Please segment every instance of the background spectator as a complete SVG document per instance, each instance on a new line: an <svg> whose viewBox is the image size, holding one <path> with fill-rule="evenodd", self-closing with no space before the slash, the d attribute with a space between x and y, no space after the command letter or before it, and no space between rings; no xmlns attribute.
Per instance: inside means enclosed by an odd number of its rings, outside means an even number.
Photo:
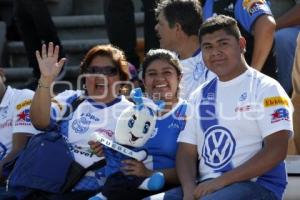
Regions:
<svg viewBox="0 0 300 200"><path fill-rule="evenodd" d="M176 52L178 54L180 61L183 66L182 72L183 74L180 84L180 97L184 99L188 99L189 95L199 86L204 82L214 77L213 73L209 72L204 64L198 38L198 31L202 22L202 12L200 4L198 0L189 0L185 1L181 0L167 0L159 2L156 11L158 22L155 28L159 37L160 47L166 49Z"/></svg>
<svg viewBox="0 0 300 200"><path fill-rule="evenodd" d="M33 93L32 91L26 89L22 90L15 89L9 86L5 86L5 79L4 70L0 67L0 134L0 185L4 183L5 177L2 176L2 168L4 164L12 160L17 154L25 145L30 136L39 132L32 126L29 116L29 110Z"/></svg>
<svg viewBox="0 0 300 200"><path fill-rule="evenodd" d="M26 51L26 55L30 66L33 70L33 76L29 78L29 82L25 83L24 88L35 90L38 84L38 80L40 76L40 72L37 61L35 55L35 51L40 49L42 44L52 42L56 45L61 45L55 26L53 22L50 14L48 10L47 5L44 0L14 0L14 13L16 21L17 26L24 44ZM62 46L58 57L61 58L65 56ZM60 74L57 78L59 81L64 75L65 71L63 69Z"/></svg>
<svg viewBox="0 0 300 200"><path fill-rule="evenodd" d="M106 26L109 40L112 44L124 50L126 56L129 62L133 64L139 70L140 61L136 51L137 38L136 37L136 29L134 15L134 8L132 0L104 0L104 10ZM148 52L149 49L159 47L158 40L155 33L154 28L156 23L154 9L156 5L156 0L142 0L144 13L144 30L145 52Z"/></svg>
<svg viewBox="0 0 300 200"><path fill-rule="evenodd" d="M3 54L4 44L6 40L6 25L3 21L2 22L0 17L0 19L0 64L2 65L3 63L2 58Z"/></svg>
<svg viewBox="0 0 300 200"><path fill-rule="evenodd" d="M296 46L296 42L297 36L300 30L300 0L271 0L271 9L275 17L276 21L275 47L276 57L276 62L278 69L278 80L280 84L281 84L288 94L292 94L292 86L291 75Z"/></svg>
<svg viewBox="0 0 300 200"><path fill-rule="evenodd" d="M300 154L300 125L299 123L300 117L300 73L300 34L298 34L296 50L296 52L293 67L292 78L294 91L293 89L292 101L294 106L294 112L293 118L294 126L294 141L296 148L297 154Z"/></svg>

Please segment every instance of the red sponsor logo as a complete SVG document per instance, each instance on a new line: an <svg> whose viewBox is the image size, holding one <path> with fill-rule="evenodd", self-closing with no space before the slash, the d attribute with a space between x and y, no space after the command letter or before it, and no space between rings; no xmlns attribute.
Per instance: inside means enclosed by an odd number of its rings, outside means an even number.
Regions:
<svg viewBox="0 0 300 200"><path fill-rule="evenodd" d="M96 132L98 132L102 134L103 135L105 135L109 137L109 138L113 138L111 137L115 134L114 133L113 131L101 128L97 129Z"/></svg>
<svg viewBox="0 0 300 200"><path fill-rule="evenodd" d="M250 105L246 105L244 106L239 106L235 108L235 112L243 112L248 111L252 108L251 107Z"/></svg>

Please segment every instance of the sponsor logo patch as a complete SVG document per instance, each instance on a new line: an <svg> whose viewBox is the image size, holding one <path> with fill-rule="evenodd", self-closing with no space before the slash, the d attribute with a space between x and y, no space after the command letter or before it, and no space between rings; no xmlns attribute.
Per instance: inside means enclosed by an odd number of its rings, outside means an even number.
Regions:
<svg viewBox="0 0 300 200"><path fill-rule="evenodd" d="M239 101L245 101L247 98L247 93L245 92L243 93L242 93L239 99Z"/></svg>
<svg viewBox="0 0 300 200"><path fill-rule="evenodd" d="M250 105L246 105L244 106L238 106L235 108L235 112L245 112L250 110L251 108L251 106Z"/></svg>
<svg viewBox="0 0 300 200"><path fill-rule="evenodd" d="M263 6L265 4L265 0L244 0L243 3L243 8L247 10L248 13L252 16L255 12L259 10L261 6Z"/></svg>
<svg viewBox="0 0 300 200"><path fill-rule="evenodd" d="M11 127L12 125L12 119L8 119L10 120L6 120L4 123L0 123L0 129L3 129L7 127Z"/></svg>
<svg viewBox="0 0 300 200"><path fill-rule="evenodd" d="M16 109L19 110L27 106L31 105L32 101L31 99L26 99L28 100L25 100L20 103L16 105Z"/></svg>
<svg viewBox="0 0 300 200"><path fill-rule="evenodd" d="M280 106L288 106L289 104L289 102L287 98L279 96L274 96L276 97L272 97L264 99L264 107L269 107L282 105Z"/></svg>
<svg viewBox="0 0 300 200"><path fill-rule="evenodd" d="M90 121L85 117L80 117L79 119L75 119L72 124L72 129L76 132L74 133L84 134L89 128L91 121Z"/></svg>
<svg viewBox="0 0 300 200"><path fill-rule="evenodd" d="M209 128L205 133L205 139L202 154L203 159L204 157L205 164L209 166L215 170L218 170L226 166L231 160L233 155L234 155L236 144L235 140L232 134L227 128L220 126L216 125Z"/></svg>
<svg viewBox="0 0 300 200"><path fill-rule="evenodd" d="M288 110L284 108L280 108L276 110L275 110L273 114L272 115L271 123L276 123L276 122L285 120L286 121L290 121L289 114Z"/></svg>
<svg viewBox="0 0 300 200"><path fill-rule="evenodd" d="M24 110L17 115L18 116L18 120L16 121L21 122L26 122L30 123L29 110L30 109L26 109Z"/></svg>
<svg viewBox="0 0 300 200"><path fill-rule="evenodd" d="M112 138L114 134L114 132L110 130L101 128L97 129L96 132L98 132L103 135L109 137L107 138Z"/></svg>

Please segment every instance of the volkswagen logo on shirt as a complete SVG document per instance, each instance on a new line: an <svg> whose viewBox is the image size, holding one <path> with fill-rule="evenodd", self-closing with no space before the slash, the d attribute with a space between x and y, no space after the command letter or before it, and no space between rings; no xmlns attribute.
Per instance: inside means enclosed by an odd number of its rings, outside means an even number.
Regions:
<svg viewBox="0 0 300 200"><path fill-rule="evenodd" d="M218 126L213 126L208 129L205 133L205 139L202 152L202 156L204 160L205 164L216 170L222 169L224 167L230 162L233 155L235 151L236 143L234 138L231 133L227 128L220 126L216 125Z"/></svg>

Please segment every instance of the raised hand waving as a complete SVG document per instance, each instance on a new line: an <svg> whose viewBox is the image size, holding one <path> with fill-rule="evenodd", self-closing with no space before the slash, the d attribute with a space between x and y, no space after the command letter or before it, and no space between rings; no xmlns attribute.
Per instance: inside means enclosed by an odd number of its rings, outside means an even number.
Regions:
<svg viewBox="0 0 300 200"><path fill-rule="evenodd" d="M37 51L36 52L36 56L39 66L41 74L41 78L49 83L52 83L55 79L61 70L66 60L66 58L61 58L58 62L59 52L59 47L57 44L54 48L54 45L51 41L48 45L48 50L46 44L44 44L43 43L41 52Z"/></svg>

